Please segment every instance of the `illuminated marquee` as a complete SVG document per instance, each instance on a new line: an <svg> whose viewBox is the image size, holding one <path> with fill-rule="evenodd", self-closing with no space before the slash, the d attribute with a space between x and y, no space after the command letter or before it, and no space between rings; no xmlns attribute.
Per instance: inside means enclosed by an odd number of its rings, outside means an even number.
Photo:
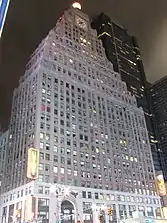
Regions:
<svg viewBox="0 0 167 223"><path fill-rule="evenodd" d="M27 178L32 179L34 180L38 178L38 172L39 156L39 150L34 148L30 148L28 151L27 169Z"/></svg>
<svg viewBox="0 0 167 223"><path fill-rule="evenodd" d="M157 181L158 191L160 196L165 196L166 194L166 189L164 181L163 174L160 174L156 176Z"/></svg>

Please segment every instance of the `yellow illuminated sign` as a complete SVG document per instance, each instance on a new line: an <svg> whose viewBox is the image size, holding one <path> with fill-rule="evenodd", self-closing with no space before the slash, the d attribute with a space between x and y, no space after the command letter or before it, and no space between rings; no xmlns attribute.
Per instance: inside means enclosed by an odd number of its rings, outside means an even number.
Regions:
<svg viewBox="0 0 167 223"><path fill-rule="evenodd" d="M164 175L161 174L157 175L156 179L157 177L157 181L158 191L160 196L165 196L166 194L166 189L163 176Z"/></svg>
<svg viewBox="0 0 167 223"><path fill-rule="evenodd" d="M35 179L34 180L38 178L38 172L39 156L39 150L34 148L30 148L28 151L28 155L27 168L27 178L31 179Z"/></svg>

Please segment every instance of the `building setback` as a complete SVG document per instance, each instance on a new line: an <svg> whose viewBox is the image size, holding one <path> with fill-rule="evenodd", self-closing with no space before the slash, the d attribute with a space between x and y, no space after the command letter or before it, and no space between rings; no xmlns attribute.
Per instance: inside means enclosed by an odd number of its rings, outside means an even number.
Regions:
<svg viewBox="0 0 167 223"><path fill-rule="evenodd" d="M126 82L128 90L136 97L138 106L143 108L145 115L151 148L153 157L154 165L156 171L163 170L165 177L166 175L164 168L164 163L161 152L160 146L157 139L158 138L158 134L155 127L155 121L150 110L149 100L149 96L147 92L147 83L145 74L140 54L140 51L135 37L130 35L124 28L111 21L109 17L102 12L100 15L93 19L92 27L97 30L98 38L102 40L103 45L107 58L113 63L114 71L121 73L121 79Z"/></svg>
<svg viewBox="0 0 167 223"><path fill-rule="evenodd" d="M113 70L113 65L107 60L102 43L97 37L96 31L91 29L89 17L81 11L75 8L69 8L62 16L33 54L27 66L25 74L20 80L18 88L14 91L10 126L9 131L9 147L7 155L7 167L5 180L4 193L1 197L1 209L2 223L7 218L9 223L13 219L23 220L41 219L45 222L54 223L62 217L74 213L71 217L77 220L90 222L92 218L96 223L101 215L109 221L114 222L118 219L132 217L134 211L139 211L145 216L156 218L160 215L160 198L156 195L155 175L143 109L137 107L136 99L127 89L126 83L122 81L119 73ZM107 210L110 206L112 210L112 216L107 215ZM37 155L39 153L39 164Z"/></svg>

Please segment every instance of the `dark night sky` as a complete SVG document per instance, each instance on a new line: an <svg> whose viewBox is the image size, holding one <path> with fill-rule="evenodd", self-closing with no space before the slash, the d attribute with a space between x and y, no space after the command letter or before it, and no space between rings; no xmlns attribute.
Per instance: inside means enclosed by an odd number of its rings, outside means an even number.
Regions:
<svg viewBox="0 0 167 223"><path fill-rule="evenodd" d="M42 39L46 36L48 32L56 23L57 18L61 15L64 10L70 6L72 0L11 0L6 22L2 38L0 41L0 122L3 127L7 126L9 119L12 100L12 91L18 84L19 77L24 74L25 65L30 55ZM93 16L103 11L116 21L121 24L125 25L128 30L137 37L141 50L147 76L149 81L154 81L167 74L167 0L85 0L81 0L84 11Z"/></svg>

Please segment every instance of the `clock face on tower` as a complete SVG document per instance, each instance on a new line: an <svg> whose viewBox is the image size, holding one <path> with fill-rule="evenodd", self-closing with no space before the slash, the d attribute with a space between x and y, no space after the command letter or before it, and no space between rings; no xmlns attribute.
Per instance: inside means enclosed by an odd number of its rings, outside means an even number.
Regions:
<svg viewBox="0 0 167 223"><path fill-rule="evenodd" d="M76 23L79 27L83 29L87 29L87 24L85 20L80 17L76 17Z"/></svg>

